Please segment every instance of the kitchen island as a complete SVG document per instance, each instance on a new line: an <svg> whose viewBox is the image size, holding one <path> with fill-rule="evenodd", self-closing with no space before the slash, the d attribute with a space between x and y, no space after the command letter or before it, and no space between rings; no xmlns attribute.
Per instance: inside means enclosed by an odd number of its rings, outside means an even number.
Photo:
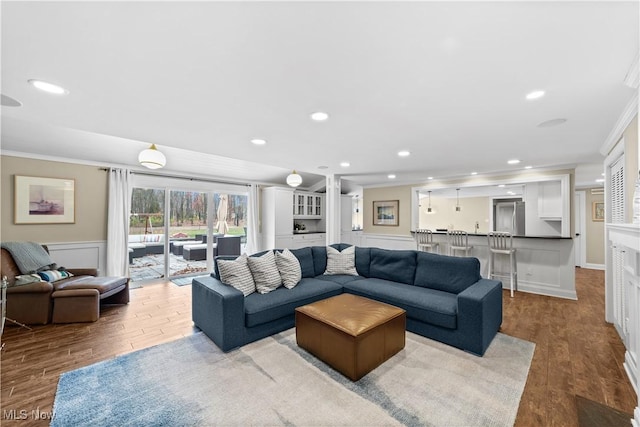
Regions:
<svg viewBox="0 0 640 427"><path fill-rule="evenodd" d="M514 236L513 245L517 250L516 255L518 274L518 291L571 299L577 299L575 287L575 260L573 239L553 236L549 237L541 236ZM394 249L416 249L416 244L412 236L388 235L363 233L361 239L361 246L367 246ZM471 248L469 256L478 258L481 263L481 273L482 277L488 277L488 258L489 252L487 235L482 233L473 234L469 233L468 237ZM507 277L499 277L505 290L510 288L508 273L508 256L496 255L494 263L494 272L504 272ZM444 255L448 255L447 233L433 231L433 241L439 243L439 252Z"/></svg>

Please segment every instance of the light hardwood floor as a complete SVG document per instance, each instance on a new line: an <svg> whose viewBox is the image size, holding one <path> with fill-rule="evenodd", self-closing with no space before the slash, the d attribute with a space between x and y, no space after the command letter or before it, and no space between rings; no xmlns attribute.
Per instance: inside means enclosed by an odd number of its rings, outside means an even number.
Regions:
<svg viewBox="0 0 640 427"><path fill-rule="evenodd" d="M627 413L632 412L638 401L623 368L624 348L614 328L604 321L604 276L603 271L576 269L577 301L520 293L510 299L508 292L503 292L504 318L501 332L535 342L536 349L516 420L516 426L577 426L576 394ZM36 326L32 331L10 326L5 327L1 364L0 425L48 425L59 375L64 372L133 351L183 337L196 331L191 322L191 287L164 283L132 290L130 305L103 308L98 322L86 324ZM10 422L7 418L27 416L25 420ZM34 415L44 419L34 419Z"/></svg>

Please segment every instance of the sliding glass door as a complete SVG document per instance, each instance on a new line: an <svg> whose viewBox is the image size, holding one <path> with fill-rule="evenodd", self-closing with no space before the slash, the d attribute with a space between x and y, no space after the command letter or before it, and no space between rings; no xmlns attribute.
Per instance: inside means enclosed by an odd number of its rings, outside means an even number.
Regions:
<svg viewBox="0 0 640 427"><path fill-rule="evenodd" d="M246 242L247 212L248 198L243 186L233 186L208 182L189 182L190 189L184 189L185 181L158 177L144 177L134 183L130 224L129 245L130 276L132 281L153 280L168 280L189 282L188 277L206 274L213 269L213 257L217 255L241 255Z"/></svg>

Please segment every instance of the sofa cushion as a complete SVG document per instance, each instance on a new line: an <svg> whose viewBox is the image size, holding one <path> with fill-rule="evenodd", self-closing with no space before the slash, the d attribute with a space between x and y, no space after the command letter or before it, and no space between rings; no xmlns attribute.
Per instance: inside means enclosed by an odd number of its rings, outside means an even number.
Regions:
<svg viewBox="0 0 640 427"><path fill-rule="evenodd" d="M457 295L432 289L424 288L381 279L369 278L370 279L357 280L344 283L345 290L354 294L375 299L405 309L409 318L454 330L457 326Z"/></svg>
<svg viewBox="0 0 640 427"><path fill-rule="evenodd" d="M458 294L480 280L480 263L477 258L461 257L452 257L426 252L417 252L417 264L414 284L418 286L425 287L451 293Z"/></svg>
<svg viewBox="0 0 640 427"><path fill-rule="evenodd" d="M282 285L282 279L276 263L275 255L272 251L268 251L261 256L257 257L248 257L247 259L248 265L254 280L257 292L264 294L268 293L276 289Z"/></svg>
<svg viewBox="0 0 640 427"><path fill-rule="evenodd" d="M314 265L314 259L311 247L305 247L303 248L290 250L290 252L294 254L299 261L302 275L302 278L310 278L316 276Z"/></svg>
<svg viewBox="0 0 640 427"><path fill-rule="evenodd" d="M249 296L256 291L255 283L249 267L246 254L241 255L234 260L227 260L217 259L217 266L221 282L237 289L242 292L245 297Z"/></svg>
<svg viewBox="0 0 640 427"><path fill-rule="evenodd" d="M416 266L416 251L408 250L390 250L375 248L370 248L370 258L369 277L383 279L413 285Z"/></svg>
<svg viewBox="0 0 640 427"><path fill-rule="evenodd" d="M372 248L364 247L355 247L355 263L356 269L359 275L366 277L370 277L370 267L371 257L370 253Z"/></svg>
<svg viewBox="0 0 640 427"><path fill-rule="evenodd" d="M361 276L353 275L322 275L320 276L316 276L316 279L334 282L342 285L343 284L354 280L358 280L365 279Z"/></svg>
<svg viewBox="0 0 640 427"><path fill-rule="evenodd" d="M352 246L340 251L330 246L326 248L327 252L327 265L324 274L327 275L358 275L355 266L355 247Z"/></svg>
<svg viewBox="0 0 640 427"><path fill-rule="evenodd" d="M322 299L341 294L342 292L342 286L336 283L312 278L303 278L294 289L289 289L281 287L267 294L253 294L246 297L244 301L245 311L245 327L251 327L266 323L283 317L290 316L294 313L295 308Z"/></svg>
<svg viewBox="0 0 640 427"><path fill-rule="evenodd" d="M313 246L311 248L313 256L314 268L314 277L324 274L325 270L326 270L327 256L326 246Z"/></svg>
<svg viewBox="0 0 640 427"><path fill-rule="evenodd" d="M301 268L300 263L295 255L288 249L285 249L281 252L276 252L275 256L276 258L276 264L281 277L283 285L287 288L290 289L296 286L302 278Z"/></svg>

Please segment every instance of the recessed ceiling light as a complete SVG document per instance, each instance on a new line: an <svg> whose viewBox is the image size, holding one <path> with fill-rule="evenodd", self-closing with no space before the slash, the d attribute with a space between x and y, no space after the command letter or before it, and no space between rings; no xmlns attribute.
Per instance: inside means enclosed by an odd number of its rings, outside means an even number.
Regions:
<svg viewBox="0 0 640 427"><path fill-rule="evenodd" d="M252 143L255 145L265 145L267 141L263 139L252 139L251 142Z"/></svg>
<svg viewBox="0 0 640 427"><path fill-rule="evenodd" d="M601 172L601 176L605 176L605 175L604 171L602 174Z"/></svg>
<svg viewBox="0 0 640 427"><path fill-rule="evenodd" d="M529 100L539 99L545 95L545 92L541 90L537 90L531 92L526 95L526 99Z"/></svg>
<svg viewBox="0 0 640 427"><path fill-rule="evenodd" d="M395 179L396 177L396 175L394 174L389 174L388 177L390 179Z"/></svg>
<svg viewBox="0 0 640 427"><path fill-rule="evenodd" d="M350 165L350 163L348 162L341 162L340 165L342 167L349 167Z"/></svg>
<svg viewBox="0 0 640 427"><path fill-rule="evenodd" d="M477 172L471 172L471 175L476 175L479 173Z"/></svg>
<svg viewBox="0 0 640 427"><path fill-rule="evenodd" d="M435 178L432 176L427 177L428 180L432 180Z"/></svg>
<svg viewBox="0 0 640 427"><path fill-rule="evenodd" d="M503 184L498 185L499 188L503 188L507 185Z"/></svg>
<svg viewBox="0 0 640 427"><path fill-rule="evenodd" d="M566 122L568 120L564 118L558 118L556 119L552 119L538 124L537 127L542 128L547 128L557 126L562 124Z"/></svg>
<svg viewBox="0 0 640 427"><path fill-rule="evenodd" d="M405 150L402 150L397 153L397 155L400 157L408 157L411 153L409 151Z"/></svg>
<svg viewBox="0 0 640 427"><path fill-rule="evenodd" d="M532 166L528 165L529 166L525 166L524 169L532 169Z"/></svg>
<svg viewBox="0 0 640 427"><path fill-rule="evenodd" d="M69 93L69 91L60 86L47 82L35 79L31 79L27 81L33 86L41 90L49 93L54 94L60 95Z"/></svg>
<svg viewBox="0 0 640 427"><path fill-rule="evenodd" d="M508 191L507 194L511 195L515 195L516 194L512 191Z"/></svg>
<svg viewBox="0 0 640 427"><path fill-rule="evenodd" d="M594 181L598 183L603 183L605 180L601 178L597 179Z"/></svg>
<svg viewBox="0 0 640 427"><path fill-rule="evenodd" d="M311 119L315 121L326 121L329 117L329 115L327 113L318 111L319 112L315 112L310 115Z"/></svg>
<svg viewBox="0 0 640 427"><path fill-rule="evenodd" d="M520 162L520 160L516 159L511 159L513 160L508 160L508 162L507 163L511 165L519 164Z"/></svg>

